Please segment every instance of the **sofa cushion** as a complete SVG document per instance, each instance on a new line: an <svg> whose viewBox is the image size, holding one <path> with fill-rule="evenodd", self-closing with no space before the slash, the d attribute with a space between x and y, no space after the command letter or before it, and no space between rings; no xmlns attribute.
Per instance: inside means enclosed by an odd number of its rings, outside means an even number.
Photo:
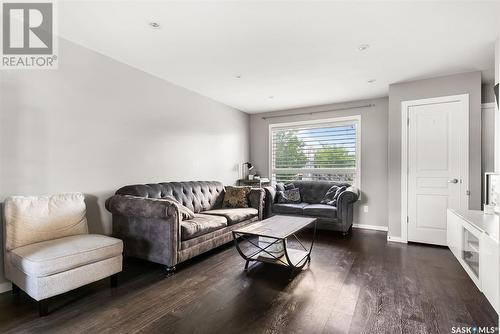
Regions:
<svg viewBox="0 0 500 334"><path fill-rule="evenodd" d="M181 245L181 250L185 250L189 248L196 247L197 245L214 242L214 239L218 239L225 234L229 234L231 237L229 241L233 240L232 235L232 231L248 225L258 221L258 217L254 217L254 218L244 221L240 223L229 225L221 229L187 240L182 240Z"/></svg>
<svg viewBox="0 0 500 334"><path fill-rule="evenodd" d="M288 203L290 204L274 204L273 208L273 212L275 213L288 214L303 214L303 208L309 204L307 203L298 203L294 204Z"/></svg>
<svg viewBox="0 0 500 334"><path fill-rule="evenodd" d="M235 224L257 216L258 214L258 210L253 208L228 208L224 209L219 209L204 211L203 214L221 216L227 218L228 224Z"/></svg>
<svg viewBox="0 0 500 334"><path fill-rule="evenodd" d="M88 233L86 215L86 207L83 194L79 193L68 193L63 194L44 196L15 196L7 198L4 205L5 221L5 246L7 250L10 250L27 245L53 239Z"/></svg>
<svg viewBox="0 0 500 334"><path fill-rule="evenodd" d="M333 206L325 204L311 204L304 207L303 212L304 215L319 217L331 218L333 219L337 217L337 208Z"/></svg>
<svg viewBox="0 0 500 334"><path fill-rule="evenodd" d="M38 277L48 276L121 255L123 251L123 242L119 239L114 238L102 235L90 234L79 235L66 237L45 241L24 246L14 249L9 252L10 263L29 276Z"/></svg>
<svg viewBox="0 0 500 334"><path fill-rule="evenodd" d="M217 230L225 227L228 225L226 217L217 216L202 214L195 214L194 218L189 220L185 220L180 223L181 229L181 240L188 240Z"/></svg>

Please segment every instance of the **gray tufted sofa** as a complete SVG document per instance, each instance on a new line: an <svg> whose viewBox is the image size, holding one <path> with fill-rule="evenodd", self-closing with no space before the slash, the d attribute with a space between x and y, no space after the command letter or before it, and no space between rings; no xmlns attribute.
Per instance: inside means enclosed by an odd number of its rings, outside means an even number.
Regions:
<svg viewBox="0 0 500 334"><path fill-rule="evenodd" d="M292 182L300 191L302 202L297 204L283 204L277 203L276 192L276 186L265 187L266 194L265 205L265 218L277 214L306 216L318 218L318 227L340 231L346 234L351 230L353 219L353 206L359 197L359 191L357 188L345 183L330 181L294 181ZM332 206L320 203L329 188L334 185L348 187L339 197L337 206Z"/></svg>
<svg viewBox="0 0 500 334"><path fill-rule="evenodd" d="M113 235L123 240L124 244L124 254L131 256L166 265L168 273L175 270L175 265L228 242L232 241L232 230L262 219L264 204L264 189L253 189L248 196L249 208L238 208L234 209L222 208L222 203L224 195L224 187L222 183L214 181L194 181L192 182L176 182L125 186L116 191L115 195L106 201L106 208L112 213L113 225ZM179 211L179 206L174 202L163 198L167 196L172 196L195 213L195 218L190 220L182 220Z"/></svg>

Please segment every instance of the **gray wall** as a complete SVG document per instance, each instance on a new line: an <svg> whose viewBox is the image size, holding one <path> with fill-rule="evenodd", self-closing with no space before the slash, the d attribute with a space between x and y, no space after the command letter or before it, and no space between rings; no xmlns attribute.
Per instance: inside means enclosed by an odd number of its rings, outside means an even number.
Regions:
<svg viewBox="0 0 500 334"><path fill-rule="evenodd" d="M387 135L388 113L388 98L351 102L347 103L295 109L269 113L250 115L250 161L256 165L256 170L266 177L269 173L269 124L355 115L361 115L361 167L361 184L362 198L356 205L354 223L387 227ZM349 106L355 106L374 103L374 107L309 115L288 116L264 120L261 118L264 116L290 114L334 109ZM369 213L364 213L362 209L363 205L369 205Z"/></svg>
<svg viewBox="0 0 500 334"><path fill-rule="evenodd" d="M471 72L435 78L395 84L390 85L389 90L389 236L397 238L401 236L401 134L401 101L469 93L470 107L469 128L469 142L470 148L469 165L470 209L481 209L481 72Z"/></svg>
<svg viewBox="0 0 500 334"><path fill-rule="evenodd" d="M79 191L86 193L90 231L96 233L110 233L111 217L104 207L104 201L120 186L136 183L190 180L219 180L227 184L234 184L239 175L238 164L248 160L249 116L246 114L67 41L60 40L60 62L58 70L14 71L2 71L0 113L0 203L9 195L21 195ZM0 284L3 272L0 268Z"/></svg>
<svg viewBox="0 0 500 334"><path fill-rule="evenodd" d="M496 110L493 108L484 108L481 113L481 149L482 153L481 166L482 176L486 172L495 172L495 154L494 150L495 146L495 118ZM486 84L482 84L481 91L482 96L481 101L483 103L495 103L494 88L493 83L488 83ZM481 204L484 202L484 176L481 180L482 194Z"/></svg>
<svg viewBox="0 0 500 334"><path fill-rule="evenodd" d="M481 179L482 195L481 199L481 203L484 203L484 172L495 172L495 118L496 108L483 108L481 116L482 125L481 138L481 171L483 176Z"/></svg>
<svg viewBox="0 0 500 334"><path fill-rule="evenodd" d="M500 82L500 37L498 37L495 42L495 84Z"/></svg>
<svg viewBox="0 0 500 334"><path fill-rule="evenodd" d="M482 103L486 103L495 102L494 89L494 84L492 83L486 83L481 85L481 101Z"/></svg>

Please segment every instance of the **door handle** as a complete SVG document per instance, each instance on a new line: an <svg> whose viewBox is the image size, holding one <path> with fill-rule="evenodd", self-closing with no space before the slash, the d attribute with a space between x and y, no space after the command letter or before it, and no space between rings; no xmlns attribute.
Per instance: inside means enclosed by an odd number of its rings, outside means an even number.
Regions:
<svg viewBox="0 0 500 334"><path fill-rule="evenodd" d="M453 183L454 184L458 183L458 179L454 178L453 179L449 179L448 182L449 183Z"/></svg>

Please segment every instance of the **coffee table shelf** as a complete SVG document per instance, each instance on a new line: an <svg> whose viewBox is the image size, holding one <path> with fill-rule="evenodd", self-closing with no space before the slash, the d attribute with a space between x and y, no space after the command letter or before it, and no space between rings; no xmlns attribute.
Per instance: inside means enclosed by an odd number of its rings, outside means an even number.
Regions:
<svg viewBox="0 0 500 334"><path fill-rule="evenodd" d="M301 265L303 260L306 262L310 260L309 256L310 252L303 250L293 249L287 248L287 252L291 263L296 267ZM257 261L280 265L289 266L287 262L286 256L284 255L276 259L261 255L266 252L260 252L251 257L252 260Z"/></svg>
<svg viewBox="0 0 500 334"><path fill-rule="evenodd" d="M250 262L263 262L288 267L292 270L292 275L296 272L302 269L305 265L311 261L311 253L313 248L316 232L316 219L312 218L277 215L256 223L237 230L233 231L233 235L235 246L240 255L246 260L245 269L247 271ZM314 223L314 236L308 248L300 241L296 234L297 232ZM241 246L242 241L254 246L254 248L250 254L245 254ZM293 239L302 249L292 248L288 247L288 239ZM272 248L278 244L283 244L283 253L276 255L276 251ZM254 238L266 238L264 243L255 242Z"/></svg>

